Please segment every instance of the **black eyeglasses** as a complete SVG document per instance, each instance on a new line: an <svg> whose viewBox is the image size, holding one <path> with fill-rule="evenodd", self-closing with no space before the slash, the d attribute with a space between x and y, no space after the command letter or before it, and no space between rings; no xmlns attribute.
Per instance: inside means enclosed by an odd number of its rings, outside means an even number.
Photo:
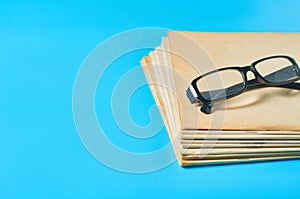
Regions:
<svg viewBox="0 0 300 199"><path fill-rule="evenodd" d="M230 98L238 95L248 90L266 87L279 87L300 90L300 84L294 81L300 80L300 71L299 67L294 59L288 56L280 55L263 58L257 61L248 66L240 67L226 67L209 72L194 79L190 85L186 92L187 96L192 104L197 103L202 103L201 111L207 114L211 114L212 103ZM247 72L252 71L256 79L247 80Z"/></svg>

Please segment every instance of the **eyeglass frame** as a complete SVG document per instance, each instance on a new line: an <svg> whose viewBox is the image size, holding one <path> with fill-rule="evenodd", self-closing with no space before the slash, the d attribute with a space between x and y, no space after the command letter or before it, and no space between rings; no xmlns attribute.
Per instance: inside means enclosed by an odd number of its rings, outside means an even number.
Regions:
<svg viewBox="0 0 300 199"><path fill-rule="evenodd" d="M202 108L201 106L201 111L207 114L211 113L212 103L225 100L236 96L241 94L246 91L266 87L279 87L291 89L295 89L300 90L300 84L295 82L296 81L300 80L300 69L295 59L289 56L285 55L274 55L276 56L271 56L260 59L247 66L239 66L225 67L208 72L194 79L191 83L186 92L186 94L192 104L197 103L203 103ZM197 81L204 77L217 72L223 71L226 70L235 70L239 72L243 78L243 82L244 86L239 92L228 95L227 94L223 97L217 99L209 100L205 99L201 94L197 86ZM294 67L297 77L286 81L276 83L268 81L261 75L259 73L256 68L256 65L264 61L269 60L275 58L284 58L290 61ZM255 78L248 81L247 74L250 70L254 74ZM205 92L210 92L209 90Z"/></svg>

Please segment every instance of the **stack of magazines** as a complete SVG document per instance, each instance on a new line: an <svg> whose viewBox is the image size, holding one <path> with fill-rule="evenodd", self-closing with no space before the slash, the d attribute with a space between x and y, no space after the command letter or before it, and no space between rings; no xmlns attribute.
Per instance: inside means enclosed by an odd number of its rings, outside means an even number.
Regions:
<svg viewBox="0 0 300 199"><path fill-rule="evenodd" d="M300 63L300 34L296 33L219 33L170 31L159 46L147 56L142 58L141 64L157 106L158 106L180 165L187 166L248 162L290 159L300 158L300 88L299 84L300 72L297 62Z"/></svg>

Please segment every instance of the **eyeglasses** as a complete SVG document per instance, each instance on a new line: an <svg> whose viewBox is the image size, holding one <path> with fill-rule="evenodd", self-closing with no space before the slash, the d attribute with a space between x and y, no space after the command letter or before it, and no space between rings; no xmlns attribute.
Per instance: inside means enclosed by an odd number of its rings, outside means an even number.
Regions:
<svg viewBox="0 0 300 199"><path fill-rule="evenodd" d="M251 65L242 67L226 67L209 72L194 79L191 83L186 92L188 98L192 104L197 103L202 104L201 110L203 113L210 114L211 112L213 102L221 101L238 95L246 91L266 87L279 87L300 90L300 84L294 81L300 80L300 70L295 60L292 57L281 55L263 58L254 62ZM246 73L250 71L254 74L255 78L248 81Z"/></svg>

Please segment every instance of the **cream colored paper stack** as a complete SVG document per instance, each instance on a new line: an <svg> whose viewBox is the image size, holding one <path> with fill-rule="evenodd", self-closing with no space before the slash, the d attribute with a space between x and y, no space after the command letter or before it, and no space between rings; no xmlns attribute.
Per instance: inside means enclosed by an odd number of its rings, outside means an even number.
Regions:
<svg viewBox="0 0 300 199"><path fill-rule="evenodd" d="M193 79L200 75L218 68L229 66L246 66L261 58L276 55L288 55L292 57L299 63L300 59L300 33L214 33L192 32L180 32L170 31L167 38L162 38L162 44L140 61L155 101L159 108L180 165L185 166L217 164L270 160L291 159L300 157L300 91L280 88L264 88L250 91L225 101L214 104L215 111L209 115L202 113L197 105L191 104L186 96L186 90ZM249 79L254 78L252 74L247 74Z"/></svg>

